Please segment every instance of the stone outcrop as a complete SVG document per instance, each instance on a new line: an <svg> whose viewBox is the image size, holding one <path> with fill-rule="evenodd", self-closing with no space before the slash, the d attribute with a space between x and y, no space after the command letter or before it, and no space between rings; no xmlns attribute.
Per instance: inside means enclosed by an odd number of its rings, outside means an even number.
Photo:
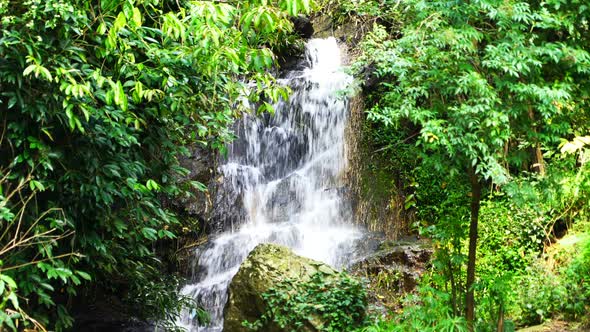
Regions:
<svg viewBox="0 0 590 332"><path fill-rule="evenodd" d="M376 252L357 262L350 269L353 275L365 278L369 281L369 298L375 308L381 309L382 313L398 309L400 299L402 299L404 294L414 290L418 282L420 277L428 267L434 250L429 243L423 240L412 239L408 239L404 241L386 241L381 244Z"/></svg>
<svg viewBox="0 0 590 332"><path fill-rule="evenodd" d="M288 279L304 282L309 280L311 276L319 272L329 277L337 278L339 273L326 264L296 255L288 248L273 244L259 244L242 264L238 272L234 277L229 288L229 298L224 311L224 331L240 332L251 331L241 325L245 321L253 322L260 318L266 310L266 303L261 295L279 282ZM304 332L318 331L323 322L311 317L299 331ZM283 329L274 324L269 324L259 331L272 332L278 332L289 331L290 329Z"/></svg>

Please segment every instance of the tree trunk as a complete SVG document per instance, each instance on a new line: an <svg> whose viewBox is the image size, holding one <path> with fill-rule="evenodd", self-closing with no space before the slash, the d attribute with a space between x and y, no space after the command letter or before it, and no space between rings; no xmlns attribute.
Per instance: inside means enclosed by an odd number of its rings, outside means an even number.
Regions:
<svg viewBox="0 0 590 332"><path fill-rule="evenodd" d="M472 194L471 199L471 213L469 235L469 246L467 270L466 289L466 319L468 323L468 328L470 332L474 331L474 311L475 305L473 284L474 286L475 274L476 253L478 233L478 223L481 195L481 184L478 177L473 168L470 169L471 187Z"/></svg>
<svg viewBox="0 0 590 332"><path fill-rule="evenodd" d="M534 149L534 161L533 168L535 168L540 175L545 175L545 169L544 158L542 153L541 146L539 142L537 142Z"/></svg>
<svg viewBox="0 0 590 332"><path fill-rule="evenodd" d="M535 144L533 148L533 163L532 168L536 171L541 175L545 175L545 166L544 159L541 148L541 145L538 137L535 137ZM535 115L532 107L528 107L528 114L529 118L532 123L532 129L536 136L538 133L538 129L535 123Z"/></svg>
<svg viewBox="0 0 590 332"><path fill-rule="evenodd" d="M504 332L504 303L502 298L501 300L498 311L498 317L497 328L497 332Z"/></svg>

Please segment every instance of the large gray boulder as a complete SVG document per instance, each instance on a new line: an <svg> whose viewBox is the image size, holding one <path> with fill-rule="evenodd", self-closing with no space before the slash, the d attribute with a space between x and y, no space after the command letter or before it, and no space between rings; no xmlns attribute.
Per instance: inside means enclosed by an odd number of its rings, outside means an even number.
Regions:
<svg viewBox="0 0 590 332"><path fill-rule="evenodd" d="M233 278L229 288L229 298L224 310L224 331L237 332L251 331L241 325L243 321L255 322L266 310L266 304L262 297L263 293L267 292L273 286L286 279L304 282L309 281L314 274L320 272L328 277L338 278L339 272L323 263L296 255L289 249L283 246L272 244L260 244L253 250L242 264L238 272ZM310 317L303 328L299 328L299 332L311 332L318 331L322 323L317 317ZM264 326L260 331L271 332L277 332L290 331L290 329L283 329L270 322L268 326Z"/></svg>

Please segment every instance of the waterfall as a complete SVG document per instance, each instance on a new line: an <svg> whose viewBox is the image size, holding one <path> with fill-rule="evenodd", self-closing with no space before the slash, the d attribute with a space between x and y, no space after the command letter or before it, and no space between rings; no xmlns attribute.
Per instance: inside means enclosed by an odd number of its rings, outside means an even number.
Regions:
<svg viewBox="0 0 590 332"><path fill-rule="evenodd" d="M212 325L199 328L188 312L184 313L180 324L190 331L221 332L223 324L223 308L227 299L227 289L232 277L236 274L241 263L256 245L265 242L278 243L292 248L297 254L322 261L336 267L343 267L350 261L355 241L363 234L352 226L351 204L345 199L343 178L347 165L345 153L344 132L348 116L348 99L339 93L351 83L351 77L342 71L340 50L334 38L324 39L313 39L307 42L305 57L300 70L291 71L281 82L293 90L290 98L275 105L275 114L261 116L247 115L237 125L237 139L228 148L228 155L222 168L224 190L240 194L239 207L244 215L243 222L233 225L233 229L217 236L208 244L196 252L196 283L183 288L182 293L191 296L211 314Z"/></svg>

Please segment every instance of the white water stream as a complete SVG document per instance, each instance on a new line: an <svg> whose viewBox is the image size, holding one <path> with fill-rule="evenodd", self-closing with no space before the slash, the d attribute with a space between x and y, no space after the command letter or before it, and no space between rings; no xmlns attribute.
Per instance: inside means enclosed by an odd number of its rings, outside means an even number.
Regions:
<svg viewBox="0 0 590 332"><path fill-rule="evenodd" d="M278 243L290 247L298 254L341 268L350 261L355 241L363 234L352 226L351 208L343 193L343 177L346 167L344 132L348 116L348 100L339 94L351 81L351 77L342 71L340 50L334 38L310 40L307 44L304 69L290 72L282 82L293 89L290 99L275 106L276 114L259 117L246 116L238 126L238 140L230 146L226 164L221 167L225 185L235 192L240 193L245 215L245 222L234 230L223 233L196 252L197 266L196 283L184 287L182 293L193 297L211 314L212 322L210 326L198 326L188 312L184 313L180 324L190 331L211 332L221 331L223 324L223 308L227 299L227 288L241 263L256 245L266 242Z"/></svg>

